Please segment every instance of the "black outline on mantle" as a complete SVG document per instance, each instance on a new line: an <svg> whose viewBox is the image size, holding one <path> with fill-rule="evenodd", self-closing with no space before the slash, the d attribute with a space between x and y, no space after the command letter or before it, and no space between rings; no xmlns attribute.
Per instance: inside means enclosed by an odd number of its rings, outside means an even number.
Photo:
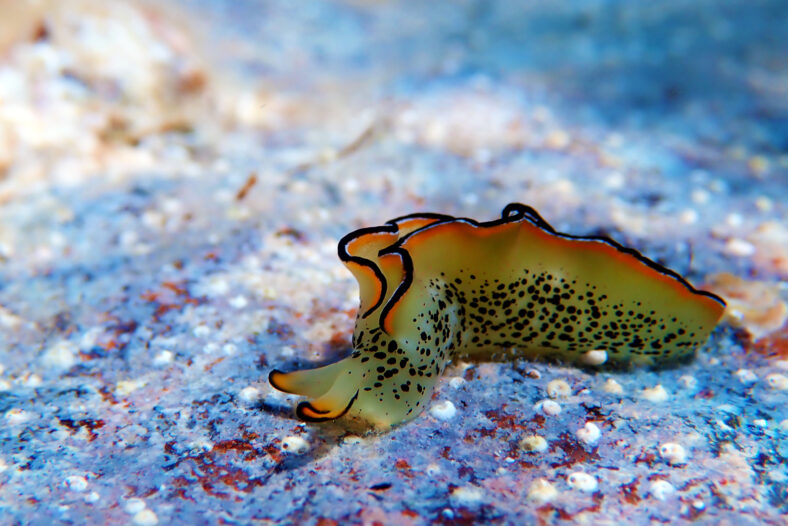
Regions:
<svg viewBox="0 0 788 526"><path fill-rule="evenodd" d="M380 306L387 293L387 282L381 270L375 263L368 259L357 256L351 256L347 250L347 245L356 239L365 235L385 233L386 234L396 234L399 230L397 223L403 220L423 218L421 219L436 219L440 222L445 222L454 218L450 216L436 213L416 213L400 217L387 221L383 226L373 227L365 227L351 232L341 238L338 244L338 258L345 263L352 262L371 269L381 285L381 290L380 295L376 303L367 309L367 311L360 316L366 318ZM383 255L380 251L378 255Z"/></svg>
<svg viewBox="0 0 788 526"><path fill-rule="evenodd" d="M338 419L345 415L350 409L358 397L359 393L359 389L350 400L348 404L342 412L336 416L330 417L311 417L304 414L303 411L305 407L309 407L310 410L318 414L325 414L331 411L320 411L316 409L307 401L303 401L298 404L296 410L296 415L301 419L308 422L323 422Z"/></svg>
<svg viewBox="0 0 788 526"><path fill-rule="evenodd" d="M477 228L491 228L524 220L550 234L564 239L601 242L614 248L620 252L631 256L648 267L679 282L691 293L710 298L725 307L726 303L722 298L713 293L695 288L678 273L642 255L638 250L624 246L607 236L581 236L568 234L556 231L551 225L544 220L534 208L518 203L510 203L503 208L500 219L483 222L468 218L457 218L443 214L429 213L416 213L403 216L387 221L384 226L363 228L349 233L340 240L337 253L342 261L352 261L360 265L370 268L381 282L381 293L378 301L363 314L361 318L366 318L380 306L387 291L387 283L381 271L375 263L368 259L349 255L346 247L353 240L364 235L378 233L396 234L398 230L397 222L421 218L438 220L433 223L415 230L399 239L391 245L379 251L378 256L397 254L401 257L405 275L380 313L379 326L385 333L384 321L390 312L411 286L413 278L413 262L409 252L401 246L411 237L425 231L448 223L461 222Z"/></svg>

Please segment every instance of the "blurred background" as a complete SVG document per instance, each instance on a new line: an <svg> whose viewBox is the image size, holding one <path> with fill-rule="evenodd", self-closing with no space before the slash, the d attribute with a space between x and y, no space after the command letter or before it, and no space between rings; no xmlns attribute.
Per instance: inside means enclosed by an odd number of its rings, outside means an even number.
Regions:
<svg viewBox="0 0 788 526"><path fill-rule="evenodd" d="M260 171L260 180L279 185L315 177L347 199L364 186L364 200L395 213L420 203L478 215L489 209L474 202L527 197L525 191L569 193L563 206L582 207L591 192L603 200L612 194L616 205L681 213L687 190L726 195L729 191L755 200L772 195L786 170L786 7L779 1L686 2L670 0L649 4L613 1L561 2L461 1L446 3L380 1L228 2L195 0L179 2L3 1L0 136L1 198L4 202L48 185L65 186L154 175L184 177L199 173L216 180L225 172ZM315 196L313 204L330 207L327 195ZM380 193L384 180L393 187ZM319 174L305 174L307 165Z"/></svg>

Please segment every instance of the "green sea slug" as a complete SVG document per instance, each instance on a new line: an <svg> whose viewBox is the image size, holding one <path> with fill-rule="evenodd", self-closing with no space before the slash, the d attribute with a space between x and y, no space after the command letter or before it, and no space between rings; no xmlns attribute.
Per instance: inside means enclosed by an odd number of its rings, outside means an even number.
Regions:
<svg viewBox="0 0 788 526"><path fill-rule="evenodd" d="M308 421L324 421L350 415L384 427L405 421L421 413L445 367L456 357L482 357L514 347L521 355L554 357L567 362L579 362L587 351L605 349L609 363L655 364L693 353L706 339L724 312L725 302L712 293L695 289L682 276L607 238L574 236L555 231L533 208L519 204L506 205L499 220L483 222L431 213L409 215L389 221L383 226L359 229L339 241L338 255L360 283L360 305L352 341L353 351L349 357L322 367L285 373L273 370L268 381L280 391L310 397L297 406L297 416Z"/></svg>

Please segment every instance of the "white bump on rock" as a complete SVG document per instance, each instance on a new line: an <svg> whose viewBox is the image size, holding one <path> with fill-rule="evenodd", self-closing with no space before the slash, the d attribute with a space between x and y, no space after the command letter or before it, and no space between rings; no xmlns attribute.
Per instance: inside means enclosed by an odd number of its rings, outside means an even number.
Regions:
<svg viewBox="0 0 788 526"><path fill-rule="evenodd" d="M788 378L784 375L777 373L773 373L766 376L766 381L770 388L774 390L784 390L788 389Z"/></svg>
<svg viewBox="0 0 788 526"><path fill-rule="evenodd" d="M543 400L534 405L534 409L546 415L551 416L555 416L561 414L561 406L556 402L552 400Z"/></svg>
<svg viewBox="0 0 788 526"><path fill-rule="evenodd" d="M35 388L41 386L43 382L41 376L35 373L31 373L27 372L23 377L19 379L20 383L26 387Z"/></svg>
<svg viewBox="0 0 788 526"><path fill-rule="evenodd" d="M123 396L130 394L141 387L145 385L145 382L140 380L126 380L124 381L120 381L116 384L115 393L116 395Z"/></svg>
<svg viewBox="0 0 788 526"><path fill-rule="evenodd" d="M309 444L306 440L299 436L288 436L282 440L282 449L291 453L295 454L299 454L303 453L308 450Z"/></svg>
<svg viewBox="0 0 788 526"><path fill-rule="evenodd" d="M70 476L65 479L65 483L70 490L77 492L82 492L86 490L88 486L88 482L84 476Z"/></svg>
<svg viewBox="0 0 788 526"><path fill-rule="evenodd" d="M724 248L724 249L727 254L739 257L746 257L751 256L756 252L756 247L751 243L743 239L737 238L730 238Z"/></svg>
<svg viewBox="0 0 788 526"><path fill-rule="evenodd" d="M602 349L597 349L588 351L582 354L580 358L581 363L588 365L594 366L604 364L607 360L607 352Z"/></svg>
<svg viewBox="0 0 788 526"><path fill-rule="evenodd" d="M583 428L577 430L576 433L577 437L583 442L587 444L593 444L597 442L601 436L601 430L595 423L591 422L587 422Z"/></svg>
<svg viewBox="0 0 788 526"><path fill-rule="evenodd" d="M528 492L528 499L540 503L548 502L558 495L558 491L553 484L552 484L547 480L543 478L539 478L530 485Z"/></svg>
<svg viewBox="0 0 788 526"><path fill-rule="evenodd" d="M104 334L104 330L100 327L92 327L87 329L79 340L79 348L84 350L94 348L98 342L99 338ZM141 329L142 331L146 329Z"/></svg>
<svg viewBox="0 0 788 526"><path fill-rule="evenodd" d="M77 361L77 350L76 345L68 341L61 341L48 349L42 356L42 361L45 366L57 369L67 369L73 366Z"/></svg>
<svg viewBox="0 0 788 526"><path fill-rule="evenodd" d="M710 194L706 191L702 189L696 189L691 192L690 196L693 203L698 204L704 204L708 202L710 198Z"/></svg>
<svg viewBox="0 0 788 526"><path fill-rule="evenodd" d="M9 425L13 425L23 423L28 420L29 420L31 415L27 412L21 409L17 408L13 408L5 412L4 418Z"/></svg>
<svg viewBox="0 0 788 526"><path fill-rule="evenodd" d="M660 446L659 451L662 458L672 465L680 465L685 463L687 455L684 447L679 444L671 442L664 443Z"/></svg>
<svg viewBox="0 0 788 526"><path fill-rule="evenodd" d="M572 488L587 492L594 492L598 487L598 483L595 477L584 472L574 472L567 476L567 482Z"/></svg>
<svg viewBox="0 0 788 526"><path fill-rule="evenodd" d="M649 493L657 499L663 501L667 499L671 494L675 492L674 486L668 482L660 479L652 482L649 489Z"/></svg>
<svg viewBox="0 0 788 526"><path fill-rule="evenodd" d="M192 331L194 336L200 338L204 337L209 335L211 331L209 327L205 325L198 325Z"/></svg>
<svg viewBox="0 0 788 526"><path fill-rule="evenodd" d="M279 295L278 291L273 287L263 287L261 291L262 295L262 297L266 299L273 300L278 299Z"/></svg>
<svg viewBox="0 0 788 526"><path fill-rule="evenodd" d="M788 475L786 472L784 467L776 468L768 471L767 474L768 479L774 482L779 482L777 483L788 481Z"/></svg>
<svg viewBox="0 0 788 526"><path fill-rule="evenodd" d="M242 295L238 295L230 299L229 303L233 308L238 309L242 309L248 305L248 301L246 297Z"/></svg>
<svg viewBox="0 0 788 526"><path fill-rule="evenodd" d="M230 289L230 285L227 280L220 276L211 276L208 280L207 287L208 293L213 296L221 296L227 294Z"/></svg>
<svg viewBox="0 0 788 526"><path fill-rule="evenodd" d="M204 439L195 440L189 441L187 445L189 449L199 449L204 451L208 451L212 450L215 444L212 441Z"/></svg>
<svg viewBox="0 0 788 526"><path fill-rule="evenodd" d="M128 513L133 515L145 509L146 508L146 504L144 500L137 498L129 498L124 505L124 510Z"/></svg>
<svg viewBox="0 0 788 526"><path fill-rule="evenodd" d="M482 502L484 495L483 491L479 488L474 486L461 486L452 490L450 497L455 504L469 506Z"/></svg>
<svg viewBox="0 0 788 526"><path fill-rule="evenodd" d="M444 401L438 402L432 405L430 409L430 413L435 417L441 420L450 420L455 416L457 411L455 405L450 401L446 400Z"/></svg>
<svg viewBox="0 0 788 526"><path fill-rule="evenodd" d="M155 513L151 510L146 508L140 511L133 516L133 523L139 526L152 526L158 524L158 519Z"/></svg>
<svg viewBox="0 0 788 526"><path fill-rule="evenodd" d="M565 380L561 379L556 379L551 381L547 384L546 391L548 396L553 399L557 398L561 398L568 397L571 393L571 388Z"/></svg>
<svg viewBox="0 0 788 526"><path fill-rule="evenodd" d="M697 380L694 376L685 374L679 377L678 382L683 388L691 390L697 387Z"/></svg>
<svg viewBox="0 0 788 526"><path fill-rule="evenodd" d="M259 389L253 386L247 386L240 391L239 396L242 400L248 403L253 403L257 402L260 398L261 394Z"/></svg>
<svg viewBox="0 0 788 526"><path fill-rule="evenodd" d="M624 391L622 386L615 380L609 377L603 386L603 390L608 393L615 394L623 394Z"/></svg>
<svg viewBox="0 0 788 526"><path fill-rule="evenodd" d="M681 223L689 225L696 223L699 219L699 215L697 211L693 209L685 209L679 214L678 218Z"/></svg>
<svg viewBox="0 0 788 526"><path fill-rule="evenodd" d="M84 497L84 501L88 503L92 503L96 502L100 499L100 495L96 492L94 491L89 493Z"/></svg>
<svg viewBox="0 0 788 526"><path fill-rule="evenodd" d="M758 379L757 375L749 369L739 369L734 373L735 375L741 383L746 384L752 383L757 381Z"/></svg>
<svg viewBox="0 0 788 526"><path fill-rule="evenodd" d="M173 362L174 356L174 352L167 350L163 350L154 357L153 362L154 365L159 366L166 365Z"/></svg>
<svg viewBox="0 0 788 526"><path fill-rule="evenodd" d="M1 456L0 458L0 474L8 469L8 466L4 459Z"/></svg>
<svg viewBox="0 0 788 526"><path fill-rule="evenodd" d="M523 450L527 452L543 452L547 450L548 446L546 439L541 436L537 435L530 435L523 438L519 443L519 447Z"/></svg>
<svg viewBox="0 0 788 526"><path fill-rule="evenodd" d="M661 384L658 384L652 388L646 388L641 391L641 396L646 400L656 403L660 403L665 401L669 399L669 393L665 390Z"/></svg>
<svg viewBox="0 0 788 526"><path fill-rule="evenodd" d="M604 186L608 188L613 190L622 188L626 183L626 179L621 172L614 172L605 177L603 182Z"/></svg>
<svg viewBox="0 0 788 526"><path fill-rule="evenodd" d="M458 388L465 384L467 382L464 378L457 376L453 377L449 380L449 385L454 388Z"/></svg>

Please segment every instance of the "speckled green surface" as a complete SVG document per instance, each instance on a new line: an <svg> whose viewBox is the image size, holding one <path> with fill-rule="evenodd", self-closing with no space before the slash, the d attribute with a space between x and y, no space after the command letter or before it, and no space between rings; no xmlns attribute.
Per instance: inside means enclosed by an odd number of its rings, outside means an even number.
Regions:
<svg viewBox="0 0 788 526"><path fill-rule="evenodd" d="M696 359L668 369L595 371L515 359L450 366L424 415L387 433L370 433L338 423L309 426L294 419L295 398L277 393L265 382L270 368L290 369L333 360L348 353L358 299L355 282L336 257L336 241L348 231L411 212L433 211L488 220L510 201L529 203L559 230L610 235L702 284L718 271L766 282L779 328L788 272L786 78L786 8L779 2L536 3L472 2L415 5L407 2L188 2L169 8L123 2L106 9L84 0L31 26L0 59L0 501L0 524L103 523L306 523L682 523L784 524L788 499L788 369L785 332L766 330L755 345L746 330L723 323Z"/></svg>

